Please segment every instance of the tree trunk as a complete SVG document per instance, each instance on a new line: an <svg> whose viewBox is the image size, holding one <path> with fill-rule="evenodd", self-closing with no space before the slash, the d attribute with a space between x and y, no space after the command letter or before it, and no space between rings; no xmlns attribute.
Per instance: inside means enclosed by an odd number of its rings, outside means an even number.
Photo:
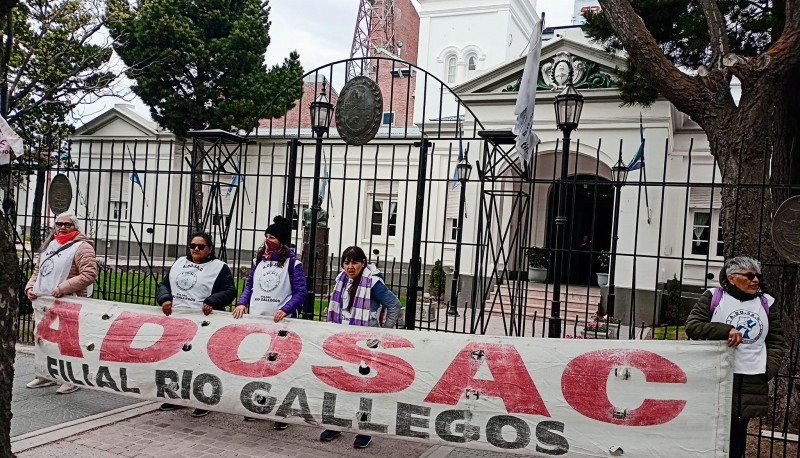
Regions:
<svg viewBox="0 0 800 458"><path fill-rule="evenodd" d="M772 238L771 229L774 212L782 202L796 192L790 192L788 185L796 185L800 176L794 170L798 168L798 127L800 104L796 95L788 96L794 91L787 91L785 97L775 97L767 103L750 99L741 102L749 105L738 111L734 119L721 120L719 125L704 128L708 135L712 154L717 159L723 182L721 224L724 233L725 259L738 255L750 255L762 262L768 292L776 296L782 315L781 323L787 346L796 345L800 336L800 309L794 300L800 293L800 270L776 252ZM770 403L773 407L768 420L781 427L798 428L800 420L794 412L800 411L800 396L796 393L790 397L786 382L776 382L775 389L769 392L779 400ZM785 357L780 374L790 374L797 369L789 368L790 359Z"/></svg>
<svg viewBox="0 0 800 458"><path fill-rule="evenodd" d="M11 399L14 376L15 344L18 332L17 309L18 275L0 275L0 456L7 457L13 457L10 442ZM1 217L0 222L0 269L6 273L19 271L19 264L6 217Z"/></svg>

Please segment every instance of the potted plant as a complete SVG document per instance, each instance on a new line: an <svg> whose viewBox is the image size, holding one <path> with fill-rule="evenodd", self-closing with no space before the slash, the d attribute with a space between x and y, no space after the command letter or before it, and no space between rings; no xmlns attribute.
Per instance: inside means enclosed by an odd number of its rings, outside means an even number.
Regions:
<svg viewBox="0 0 800 458"><path fill-rule="evenodd" d="M528 263L528 281L542 282L546 281L550 256L548 248L538 247L528 247L525 251Z"/></svg>
<svg viewBox="0 0 800 458"><path fill-rule="evenodd" d="M619 334L620 319L612 316L604 315L596 315L591 322L587 323L583 331L583 338L590 338L603 339L612 338L618 338Z"/></svg>
<svg viewBox="0 0 800 458"><path fill-rule="evenodd" d="M608 252L604 250L599 253L597 259L598 259L600 271L597 272L597 278L598 286L604 286L608 284L608 280L609 264L610 260Z"/></svg>

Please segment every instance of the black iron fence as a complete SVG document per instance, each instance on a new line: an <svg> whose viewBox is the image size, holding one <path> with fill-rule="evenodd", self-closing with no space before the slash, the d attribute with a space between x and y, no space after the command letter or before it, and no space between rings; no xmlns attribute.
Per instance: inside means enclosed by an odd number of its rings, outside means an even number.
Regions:
<svg viewBox="0 0 800 458"><path fill-rule="evenodd" d="M404 327L428 331L543 337L553 334L552 322L561 337L595 339L686 339L683 323L692 305L706 289L716 286L724 257L745 250L764 260L771 291L779 299L790 356L772 387L774 403L770 415L750 431L758 456L798 456L798 313L795 302L797 266L774 256L768 231L775 205L800 189L788 179L782 183L765 167L760 185L724 181L705 141L678 133L667 139L648 138L646 167L629 171L624 183L614 176L613 165L622 157L624 166L640 145L586 130L587 139L572 140L566 181L559 177L564 151L557 135L539 145L529 165L519 162L509 130L487 130L439 80L421 71L397 88L394 75L388 81L387 123L372 142L358 147L343 143L334 129L322 140L321 175L315 176L315 145L309 129L267 122L246 136L222 132L203 132L184 142L162 134L136 140L102 139L80 130L68 149L60 152L52 167L40 173L19 173L19 183L6 196L13 198L21 277L29 278L34 261L34 253L63 196L51 194L46 185L37 196L36 181L66 175L73 192L68 204L95 245L99 270L92 298L153 305L156 287L175 258L184 254L189 232L198 225L214 235L217 255L232 266L240 292L265 229L275 214L292 218L294 246L305 265L315 265L314 319L323 320L343 248L352 245L362 246L406 308ZM320 82L346 74L346 61L312 73L300 102L299 126ZM308 210L314 205L313 180L317 179L326 226L318 227L313 245L309 239ZM555 244L556 195L562 185L567 204L564 243ZM723 209L723 195L747 193L761 195L759 202L748 201ZM32 342L34 325L30 314L20 314L19 341ZM372 67L372 72L404 76L397 60ZM749 232L738 226L726 235L728 216L747 215ZM410 118L413 104L439 107L415 121ZM459 160L472 163L472 177L454 174ZM553 310L555 284L559 284L557 312ZM560 256L560 272L553 271L554 256ZM412 102L411 87L423 88Z"/></svg>

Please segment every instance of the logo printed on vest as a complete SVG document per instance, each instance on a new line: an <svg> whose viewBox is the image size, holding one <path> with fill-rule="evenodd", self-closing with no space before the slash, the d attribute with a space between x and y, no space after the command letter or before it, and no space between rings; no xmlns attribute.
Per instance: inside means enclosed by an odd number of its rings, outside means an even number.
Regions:
<svg viewBox="0 0 800 458"><path fill-rule="evenodd" d="M738 331L742 333L743 339L743 343L748 344L758 341L764 329L764 327L759 314L751 311L741 309L733 312L727 317L725 322L733 326Z"/></svg>
<svg viewBox="0 0 800 458"><path fill-rule="evenodd" d="M273 262L266 266L265 271L260 277L259 281L259 285L263 291L268 293L274 291L278 287L280 280L280 272L276 270L277 264Z"/></svg>
<svg viewBox="0 0 800 458"><path fill-rule="evenodd" d="M46 277L50 275L53 271L54 267L54 261L51 259L47 259L40 267L40 274L42 277Z"/></svg>
<svg viewBox="0 0 800 458"><path fill-rule="evenodd" d="M185 291L189 290L194 286L197 281L197 277L194 271L184 271L177 276L176 282L177 286L181 289Z"/></svg>

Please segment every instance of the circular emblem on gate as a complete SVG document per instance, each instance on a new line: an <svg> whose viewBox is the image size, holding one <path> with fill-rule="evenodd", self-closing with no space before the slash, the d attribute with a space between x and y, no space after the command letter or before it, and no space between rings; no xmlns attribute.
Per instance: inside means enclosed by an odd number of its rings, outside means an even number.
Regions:
<svg viewBox="0 0 800 458"><path fill-rule="evenodd" d="M179 274L176 280L177 286L182 290L186 291L192 288L195 284L197 280L197 277L195 273L191 271L186 271Z"/></svg>
<svg viewBox="0 0 800 458"><path fill-rule="evenodd" d="M49 188L49 195L50 207L54 214L58 214L66 212L69 208L73 197L71 183L65 174L59 174L54 177L51 182Z"/></svg>
<svg viewBox="0 0 800 458"><path fill-rule="evenodd" d="M48 259L44 261L40 267L40 274L42 277L46 277L50 275L52 272L54 268L54 262L52 259Z"/></svg>
<svg viewBox="0 0 800 458"><path fill-rule="evenodd" d="M373 80L365 76L358 76L349 80L345 85L338 99L335 112L336 126L340 135L345 142L352 145L364 145L374 138L380 126L383 112L383 100L380 88Z"/></svg>
<svg viewBox="0 0 800 458"><path fill-rule="evenodd" d="M758 341L764 329L761 317L757 313L741 309L733 312L726 318L726 324L732 325L738 331L742 333L743 339L743 343L748 344Z"/></svg>
<svg viewBox="0 0 800 458"><path fill-rule="evenodd" d="M800 196L794 196L784 201L780 206L776 212L772 222L771 232L774 245L779 254L788 260L795 263L800 262Z"/></svg>
<svg viewBox="0 0 800 458"><path fill-rule="evenodd" d="M279 272L270 269L266 270L259 280L259 285L264 292L271 292L277 288L280 279Z"/></svg>

